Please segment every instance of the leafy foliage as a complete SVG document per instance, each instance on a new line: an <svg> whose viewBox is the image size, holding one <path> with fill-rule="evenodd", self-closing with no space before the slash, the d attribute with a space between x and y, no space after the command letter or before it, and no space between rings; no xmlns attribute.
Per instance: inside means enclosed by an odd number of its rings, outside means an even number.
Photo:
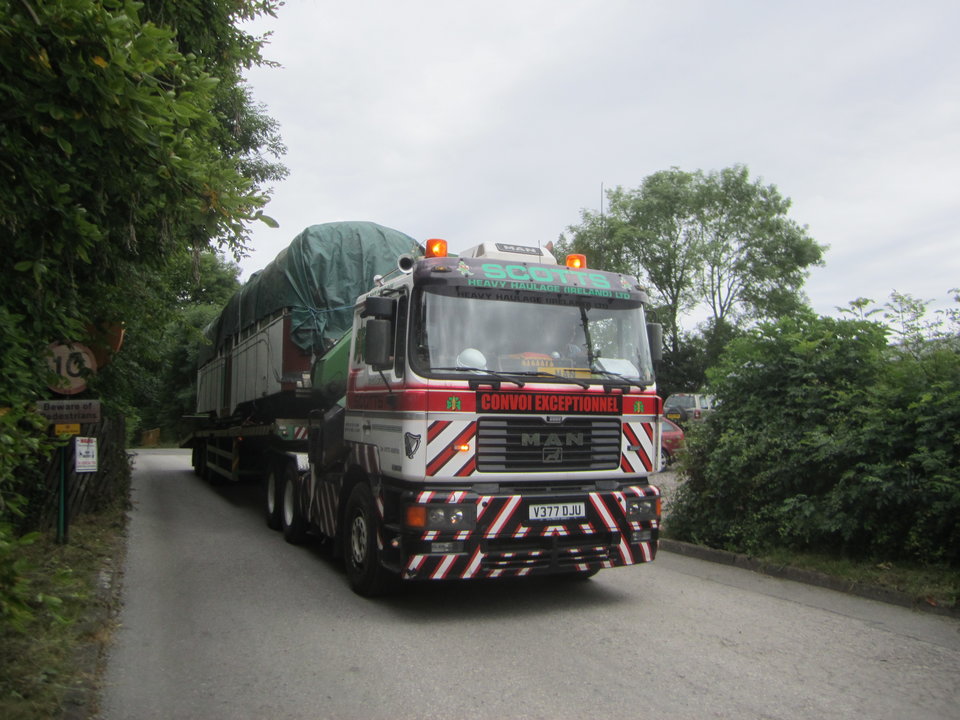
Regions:
<svg viewBox="0 0 960 720"><path fill-rule="evenodd" d="M44 434L46 421L35 412L29 403L21 401L0 408L0 625L10 624L20 628L31 615L35 593L24 577L25 566L21 556L23 549L34 541L34 535L22 535L19 531L25 512L25 491L39 483L40 472L33 459L47 456L56 444ZM0 398L16 398L19 385L32 382L33 368L31 346L21 328L22 318L0 306L0 336L5 340L0 346L0 366L4 371L0 376Z"/></svg>
<svg viewBox="0 0 960 720"><path fill-rule="evenodd" d="M933 344L917 355L900 346L887 347L887 327L869 320L824 318L807 313L763 325L733 342L709 377L722 405L705 423L689 435L688 479L673 510L669 528L677 537L738 551L757 552L776 546L818 551L842 551L854 556L960 564L960 356L956 349Z"/></svg>
<svg viewBox="0 0 960 720"><path fill-rule="evenodd" d="M38 4L12 3L0 26L0 60L6 77L17 80L1 85L0 162L8 179L0 196L0 226L9 238L9 251L0 260L0 269L8 280L1 292L5 306L29 308L24 314L31 333L49 338L80 338L86 320L117 320L118 309L101 299L103 289L122 285L132 267L160 267L177 247L204 247L211 237L239 250L246 236L246 223L258 217L266 198L240 170L243 158L222 151L231 132L218 121L218 104L224 104L220 78L233 79L237 66L257 57L250 47L236 47L233 55L211 62L193 52L182 54L174 30L143 20L134 2L61 1Z"/></svg>
<svg viewBox="0 0 960 720"><path fill-rule="evenodd" d="M70 340L97 344L97 328L106 323L127 322L133 359L117 363L96 384L106 408L132 409L155 381L132 370L157 353L150 336L190 291L169 281L166 268L199 256L211 243L239 253L247 240L249 223L270 220L261 213L268 196L263 183L282 177L285 171L275 160L283 151L274 122L254 103L241 79L241 69L264 62L260 52L264 41L239 30L237 21L276 11L278 0L186 0L179 2L116 0L22 0L0 4L0 225L5 251L0 257L0 327L4 340L0 355L0 622L8 621L29 590L20 581L18 520L30 515L25 505L54 444L45 438L45 423L30 409L47 391L48 373L42 360L50 342Z"/></svg>
<svg viewBox="0 0 960 720"><path fill-rule="evenodd" d="M163 437L168 440L178 440L176 429L182 415L194 412L198 352L205 341L202 331L239 287L239 267L210 250L195 255L182 253L172 259L163 272L148 274L136 288L136 300L127 315L125 347L95 381L97 390L110 398L112 405L126 414L129 435L134 441L142 430L161 428Z"/></svg>

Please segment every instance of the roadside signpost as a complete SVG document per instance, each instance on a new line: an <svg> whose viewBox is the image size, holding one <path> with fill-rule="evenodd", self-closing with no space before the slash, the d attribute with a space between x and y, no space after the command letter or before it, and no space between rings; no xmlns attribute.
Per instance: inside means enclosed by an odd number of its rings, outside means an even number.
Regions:
<svg viewBox="0 0 960 720"><path fill-rule="evenodd" d="M97 438L79 437L81 430L81 423L95 423L100 421L100 400L68 399L38 401L37 411L49 421L57 435L68 435L74 437L74 472L96 472L98 468ZM60 463L60 476L58 498L57 542L64 545L68 540L68 493L66 475L66 447L60 447L58 451Z"/></svg>

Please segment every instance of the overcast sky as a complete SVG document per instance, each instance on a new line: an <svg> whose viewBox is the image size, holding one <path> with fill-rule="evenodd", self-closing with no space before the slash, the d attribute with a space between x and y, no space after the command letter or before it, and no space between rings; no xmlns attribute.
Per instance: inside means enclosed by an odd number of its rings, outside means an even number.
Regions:
<svg viewBox="0 0 960 720"><path fill-rule="evenodd" d="M790 2L595 0L383 0L289 0L275 19L261 19L251 30L274 32L265 54L284 67L250 72L254 95L280 123L290 176L276 186L267 212L281 224L281 229L255 228L252 255L241 263L244 279L271 260L304 226L338 220L372 220L421 239L443 237L455 252L486 240L545 245L580 220L580 209L600 210L601 187L637 188L648 174L671 168L711 171L739 164L793 201L790 217L828 248L825 267L813 270L805 288L815 310L827 315L859 296L884 302L893 289L949 306L949 289L960 286L960 5L956 0Z"/></svg>

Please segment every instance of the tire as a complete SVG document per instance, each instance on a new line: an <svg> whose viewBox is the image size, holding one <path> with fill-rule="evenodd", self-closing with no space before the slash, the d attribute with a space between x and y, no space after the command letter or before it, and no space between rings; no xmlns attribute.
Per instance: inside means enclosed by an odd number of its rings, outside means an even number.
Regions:
<svg viewBox="0 0 960 720"><path fill-rule="evenodd" d="M671 462L671 457L669 452L666 447L661 447L660 461L660 465L658 471L661 472L666 471Z"/></svg>
<svg viewBox="0 0 960 720"><path fill-rule="evenodd" d="M292 463L287 463L283 466L282 477L282 487L281 522L283 535L287 542L294 544L302 544L307 537L308 524L300 502L300 488L299 475L296 465Z"/></svg>
<svg viewBox="0 0 960 720"><path fill-rule="evenodd" d="M347 579L354 592L365 597L373 597L384 593L394 578L380 563L376 541L377 533L377 518L372 493L367 485L360 483L354 487L348 499L344 519L342 540Z"/></svg>
<svg viewBox="0 0 960 720"><path fill-rule="evenodd" d="M264 511L267 526L274 530L282 530L283 497L283 482L282 482L284 467L283 463L272 463L269 469L268 474L264 482Z"/></svg>
<svg viewBox="0 0 960 720"><path fill-rule="evenodd" d="M208 450L206 442L202 442L196 449L197 465L196 464L195 474L201 479L205 481L209 481L210 472L207 466L207 462Z"/></svg>

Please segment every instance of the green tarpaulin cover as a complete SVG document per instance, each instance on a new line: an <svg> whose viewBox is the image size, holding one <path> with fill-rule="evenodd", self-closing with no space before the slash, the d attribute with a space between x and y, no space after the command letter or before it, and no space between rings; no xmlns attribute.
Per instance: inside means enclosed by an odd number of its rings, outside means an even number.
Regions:
<svg viewBox="0 0 960 720"><path fill-rule="evenodd" d="M413 238L399 231L370 222L332 222L310 226L302 232L262 270L255 273L231 299L218 318L204 332L212 344L201 359L202 364L213 357L226 339L255 322L285 308L292 309L292 341L301 348L321 354L351 327L354 302L357 297L371 289L376 275L385 275L395 270L401 254L420 254L420 246Z"/></svg>

